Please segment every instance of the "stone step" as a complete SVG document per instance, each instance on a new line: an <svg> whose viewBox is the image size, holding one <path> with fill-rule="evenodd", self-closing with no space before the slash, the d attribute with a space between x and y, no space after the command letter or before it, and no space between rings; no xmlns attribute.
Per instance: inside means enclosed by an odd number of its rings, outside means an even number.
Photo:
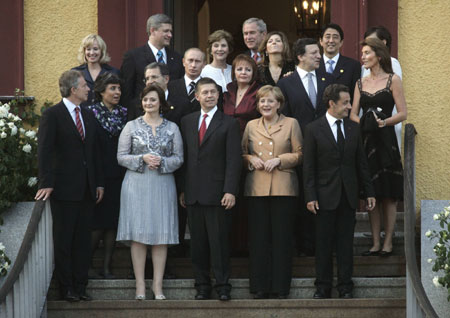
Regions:
<svg viewBox="0 0 450 318"><path fill-rule="evenodd" d="M405 286L406 282L404 277L388 278L377 277L375 278L354 278L354 294L355 298L405 298ZM130 300L134 299L135 293L135 280L91 280L88 285L87 290L92 297L97 300ZM164 293L169 300L191 300L195 297L194 279L174 279L164 281L163 286ZM290 299L310 299L315 291L314 278L294 278L291 284ZM249 291L249 279L231 279L230 282L233 287L231 293L232 299L251 299L253 298ZM48 300L57 300L59 295L56 284L52 283L48 293ZM148 298L151 294L151 280L146 280ZM337 297L335 289L333 289L333 298ZM212 297L216 297L216 293L212 293Z"/></svg>
<svg viewBox="0 0 450 318"><path fill-rule="evenodd" d="M370 221L369 216L369 212L356 212L356 222L355 231L356 233L361 232L370 233L371 231ZM404 212L397 212L396 214L396 218L395 231L398 232L403 232L404 230Z"/></svg>
<svg viewBox="0 0 450 318"><path fill-rule="evenodd" d="M405 260L404 256L393 256L387 258L377 257L372 257L354 256L354 277L376 277L380 276L388 277L405 276ZM315 277L315 257L294 257L292 271L294 277ZM192 265L190 258L169 258L167 262L171 273L175 274L177 278L193 278ZM112 271L116 278L126 278L130 275L132 266L129 254L121 258L115 256L112 266ZM248 258L231 258L231 272L232 278L248 278L248 272L249 262ZM94 258L94 267L98 272L103 264L101 258ZM151 277L151 266L148 266L146 276ZM336 266L336 261L334 258L334 263ZM152 261L148 260L148 265Z"/></svg>
<svg viewBox="0 0 450 318"><path fill-rule="evenodd" d="M257 318L262 317L307 318L313 317L318 318L332 317L337 318L386 317L395 318L406 317L406 302L405 298L395 299L357 299L343 300L337 299L315 300L306 299L296 300L232 300L228 302L221 302L216 300L202 301L185 300L149 301L122 300L118 301L98 301L71 303L60 301L48 301L48 318L55 318L59 317L70 318L88 317L93 318L121 318L125 317L134 318L154 317L165 318L179 317L188 318L231 318Z"/></svg>

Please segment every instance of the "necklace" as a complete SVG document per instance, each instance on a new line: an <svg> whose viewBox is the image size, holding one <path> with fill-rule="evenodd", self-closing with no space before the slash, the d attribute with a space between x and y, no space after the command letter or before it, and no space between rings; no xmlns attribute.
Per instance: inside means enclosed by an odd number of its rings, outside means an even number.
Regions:
<svg viewBox="0 0 450 318"><path fill-rule="evenodd" d="M278 120L279 120L280 116L278 115L276 120L273 122L267 123L265 119L263 119L264 121L265 126L267 130L270 130L271 129L273 125L277 124Z"/></svg>

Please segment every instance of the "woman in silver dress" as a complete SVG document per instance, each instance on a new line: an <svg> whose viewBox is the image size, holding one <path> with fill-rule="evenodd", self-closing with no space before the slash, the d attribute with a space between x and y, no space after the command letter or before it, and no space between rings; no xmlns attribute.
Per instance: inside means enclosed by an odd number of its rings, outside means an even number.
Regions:
<svg viewBox="0 0 450 318"><path fill-rule="evenodd" d="M173 172L183 164L183 148L182 139L177 125L161 116L170 108L165 99L164 92L158 85L149 85L141 92L141 99L144 115L126 124L120 136L117 156L119 164L127 168L121 191L120 213L117 240L131 243L131 255L136 282L136 299L140 300L145 299L145 276L144 278L147 245L152 245L153 279L152 289L155 299L165 299L162 289L162 284L167 253L167 244L178 244L177 197Z"/></svg>

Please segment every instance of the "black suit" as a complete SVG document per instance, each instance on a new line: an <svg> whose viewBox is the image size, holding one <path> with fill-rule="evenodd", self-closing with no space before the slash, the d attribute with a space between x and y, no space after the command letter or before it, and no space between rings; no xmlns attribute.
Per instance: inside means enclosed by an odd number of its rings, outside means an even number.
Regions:
<svg viewBox="0 0 450 318"><path fill-rule="evenodd" d="M348 87L350 92L351 100L353 100L353 96L356 83L359 78L361 78L361 64L357 61L351 58L341 55L340 54L338 61L335 66L332 74L333 83L342 84ZM325 66L323 56L320 61L319 67L317 70L317 74L320 76L327 74Z"/></svg>
<svg viewBox="0 0 450 318"><path fill-rule="evenodd" d="M316 102L316 108L314 108L296 68L291 75L283 78L278 81L277 85L281 90L285 98L285 104L281 112L287 116L297 118L303 135L307 125L316 119L325 114L326 108L322 99L323 93L326 87L333 82L331 75L327 74L319 77L316 70L317 87ZM298 248L301 253L308 255L314 255L315 243L315 227L314 219L306 209L303 197L303 191L300 191L299 200L300 211L296 221L298 230L296 234ZM301 181L303 177L302 169L302 165L298 165L297 170L301 190Z"/></svg>
<svg viewBox="0 0 450 318"><path fill-rule="evenodd" d="M168 98L169 105L171 108L167 116L168 119L176 123L180 126L181 118L188 114L195 112L200 110L200 105L197 99L195 97L192 101L189 99L188 92L186 86L184 77L180 78L170 82L169 81L168 88L169 93Z"/></svg>
<svg viewBox="0 0 450 318"><path fill-rule="evenodd" d="M351 279L353 267L353 244L355 213L358 202L360 184L367 197L374 197L374 192L369 173L366 155L363 148L358 124L346 118L344 119L345 145L343 152L339 151L337 143L326 117L324 116L307 126L303 149L304 157L303 161L305 202L318 201L319 207L316 217L316 286L327 291L331 290L333 273L332 256L333 247L336 246L336 250L338 270L338 290L342 292L351 291L353 284Z"/></svg>
<svg viewBox="0 0 450 318"><path fill-rule="evenodd" d="M141 95L140 94L145 86L144 79L144 69L149 64L157 61L148 43L147 42L144 46L132 49L125 53L121 68L121 76L123 80L121 104L128 108L133 107L132 101ZM171 81L180 78L184 75L184 69L182 63L182 58L178 53L167 47L166 46L167 64L169 68L169 74Z"/></svg>
<svg viewBox="0 0 450 318"><path fill-rule="evenodd" d="M200 112L196 112L184 117L181 122L181 129L183 137L185 152L185 160L183 168L183 179L181 183L181 189L185 194L191 237L191 253L197 290L209 293L211 288L209 275L210 271L210 258L216 281L216 288L219 293L229 291L231 287L228 282L230 274L229 255L230 251L229 242L229 234L231 223L231 212L224 209L221 205L221 200L226 192L237 195L242 165L239 124L235 119L217 110L210 123L200 146L198 128Z"/></svg>
<svg viewBox="0 0 450 318"><path fill-rule="evenodd" d="M38 150L39 172L39 189L46 188L53 188L50 199L52 209L55 262L55 273L63 293L70 289L74 289L78 292L83 292L87 283L87 275L90 258L90 234L89 227L95 200L96 200L96 187L103 187L103 176L99 150L97 142L98 138L95 119L89 111L81 108L85 137L83 141L68 110L62 101L45 111L40 122Z"/></svg>

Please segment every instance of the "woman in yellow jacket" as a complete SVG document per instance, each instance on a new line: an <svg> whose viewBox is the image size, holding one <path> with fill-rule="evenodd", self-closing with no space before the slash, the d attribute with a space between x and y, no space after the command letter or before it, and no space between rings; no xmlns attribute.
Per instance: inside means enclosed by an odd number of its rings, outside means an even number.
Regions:
<svg viewBox="0 0 450 318"><path fill-rule="evenodd" d="M280 110L284 103L284 96L278 87L267 85L261 88L257 94L257 108L263 117L251 121L247 124L242 141L244 163L249 172L246 178L244 196L248 196L249 228L250 278L250 291L256 299L267 298L271 296L277 298L286 298L289 293L291 283L294 217L297 199L299 192L299 185L295 167L300 164L302 156L302 134L297 120L280 114Z"/></svg>

